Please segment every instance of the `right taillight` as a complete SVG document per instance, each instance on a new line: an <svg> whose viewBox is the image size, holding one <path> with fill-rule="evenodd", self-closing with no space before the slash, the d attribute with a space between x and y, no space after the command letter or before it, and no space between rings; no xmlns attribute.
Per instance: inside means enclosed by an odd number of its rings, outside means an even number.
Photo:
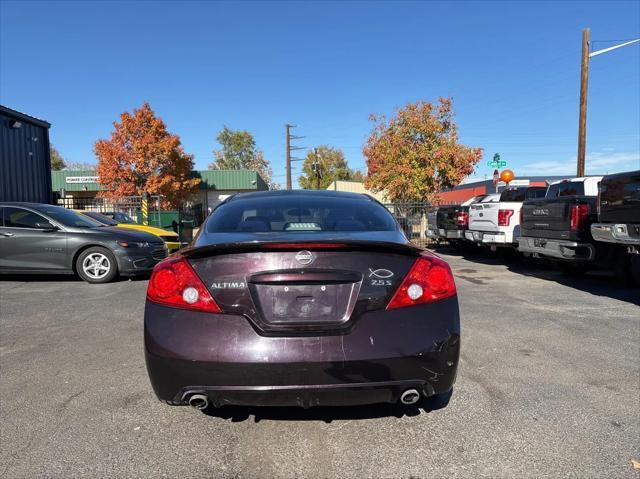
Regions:
<svg viewBox="0 0 640 479"><path fill-rule="evenodd" d="M509 226L510 220L514 213L514 210L506 209L500 209L498 212L498 226Z"/></svg>
<svg viewBox="0 0 640 479"><path fill-rule="evenodd" d="M588 204L579 204L577 205L572 205L570 212L570 229L575 231L580 229L583 223L588 215Z"/></svg>
<svg viewBox="0 0 640 479"><path fill-rule="evenodd" d="M155 266L148 284L147 295L147 300L167 306L184 309L215 313L222 312L219 307L201 280L184 257L178 256L164 260Z"/></svg>
<svg viewBox="0 0 640 479"><path fill-rule="evenodd" d="M450 268L448 264L439 258L432 256L421 256L416 260L411 269L393 296L386 309L391 310L414 305L427 303L448 298L456 295L456 288L453 276Z"/></svg>
<svg viewBox="0 0 640 479"><path fill-rule="evenodd" d="M468 212L459 212L456 219L458 227L459 226L467 226L468 224L469 216Z"/></svg>

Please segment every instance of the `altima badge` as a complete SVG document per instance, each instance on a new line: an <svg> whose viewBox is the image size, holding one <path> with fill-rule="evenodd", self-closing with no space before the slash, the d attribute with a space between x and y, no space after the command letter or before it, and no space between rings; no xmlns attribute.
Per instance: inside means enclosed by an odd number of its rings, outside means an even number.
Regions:
<svg viewBox="0 0 640 479"><path fill-rule="evenodd" d="M303 265L307 265L311 264L314 260L315 259L312 253L306 250L305 250L298 252L295 257L295 258L299 263Z"/></svg>

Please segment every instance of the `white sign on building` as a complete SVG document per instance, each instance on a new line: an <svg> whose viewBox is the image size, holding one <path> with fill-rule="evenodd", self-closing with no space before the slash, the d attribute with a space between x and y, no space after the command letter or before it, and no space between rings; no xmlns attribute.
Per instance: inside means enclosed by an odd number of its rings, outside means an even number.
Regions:
<svg viewBox="0 0 640 479"><path fill-rule="evenodd" d="M96 176L69 176L67 177L66 178L66 183L97 183L100 177Z"/></svg>

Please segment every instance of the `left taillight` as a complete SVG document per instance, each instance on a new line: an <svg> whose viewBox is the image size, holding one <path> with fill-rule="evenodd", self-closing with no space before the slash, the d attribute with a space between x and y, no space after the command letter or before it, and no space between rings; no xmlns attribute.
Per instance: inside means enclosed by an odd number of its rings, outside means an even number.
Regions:
<svg viewBox="0 0 640 479"><path fill-rule="evenodd" d="M468 212L459 212L457 215L457 225L460 226L467 226L468 224L469 216Z"/></svg>
<svg viewBox="0 0 640 479"><path fill-rule="evenodd" d="M511 217L513 216L514 212L514 210L506 209L500 209L498 212L498 226L509 226Z"/></svg>
<svg viewBox="0 0 640 479"><path fill-rule="evenodd" d="M575 205L572 205L570 211L570 230L576 231L580 229L586 220L588 216L589 208L587 204L579 204Z"/></svg>
<svg viewBox="0 0 640 479"><path fill-rule="evenodd" d="M147 295L147 300L167 306L183 309L216 313L222 312L219 307L201 280L184 257L178 256L170 258L159 263L155 266L148 284Z"/></svg>
<svg viewBox="0 0 640 479"><path fill-rule="evenodd" d="M450 268L448 264L439 258L432 256L421 256L416 260L411 269L393 296L386 309L389 310L420 304L428 303L448 298L456 295L456 289L454 279Z"/></svg>

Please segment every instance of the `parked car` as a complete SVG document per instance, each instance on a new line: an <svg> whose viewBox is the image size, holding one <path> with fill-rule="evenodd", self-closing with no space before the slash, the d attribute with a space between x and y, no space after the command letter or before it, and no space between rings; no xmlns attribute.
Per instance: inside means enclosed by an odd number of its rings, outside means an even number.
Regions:
<svg viewBox="0 0 640 479"><path fill-rule="evenodd" d="M111 217L101 213L97 212L81 210L75 210L79 213L89 217L103 225L112 226L145 232L153 235L163 240L167 248L170 253L176 251L180 248L180 244L179 237L177 233L150 226L136 224L127 214L115 214ZM120 218L127 222L121 222L111 218Z"/></svg>
<svg viewBox="0 0 640 479"><path fill-rule="evenodd" d="M458 302L453 276L448 264L434 254L411 245L392 215L380 203L365 195L321 190L239 193L221 203L204 222L194 244L157 265L149 281L144 319L146 366L156 397L173 405L190 405L202 410L210 405L310 406L385 403L415 404L423 398L446 402L455 380L460 348L460 332Z"/></svg>
<svg viewBox="0 0 640 479"><path fill-rule="evenodd" d="M623 281L628 283L632 275L640 285L640 170L604 176L600 184L600 193L598 197L598 222L591 225L591 233L594 240L602 244L598 245L600 250L607 250L608 254L602 255L609 260L616 274Z"/></svg>
<svg viewBox="0 0 640 479"><path fill-rule="evenodd" d="M564 270L583 270L593 265L596 258L596 246L591 234L590 226L597 218L597 205L598 184L603 177L582 177L555 182L550 185L544 199L528 200L522 205L521 234L519 241L519 250L524 253L552 259Z"/></svg>
<svg viewBox="0 0 640 479"><path fill-rule="evenodd" d="M478 244L488 246L494 249L498 247L504 247L517 248L520 232L520 212L524 200L544 197L547 187L519 187L507 188L499 194L490 195L490 199L473 204L469 207L468 222L468 229L465 233L465 238Z"/></svg>
<svg viewBox="0 0 640 479"><path fill-rule="evenodd" d="M104 226L87 217L62 207L45 204L25 203L0 203L0 273L75 274L89 283L107 283L119 275L133 275L148 272L161 260L167 256L166 245L155 236L145 233Z"/></svg>
<svg viewBox="0 0 640 479"><path fill-rule="evenodd" d="M472 198L459 205L446 205L438 207L437 216L437 228L438 234L442 239L446 239L454 246L459 246L461 242L465 239L465 233L468 228L469 222L469 213L470 205L477 203L486 197L486 195L480 195Z"/></svg>

